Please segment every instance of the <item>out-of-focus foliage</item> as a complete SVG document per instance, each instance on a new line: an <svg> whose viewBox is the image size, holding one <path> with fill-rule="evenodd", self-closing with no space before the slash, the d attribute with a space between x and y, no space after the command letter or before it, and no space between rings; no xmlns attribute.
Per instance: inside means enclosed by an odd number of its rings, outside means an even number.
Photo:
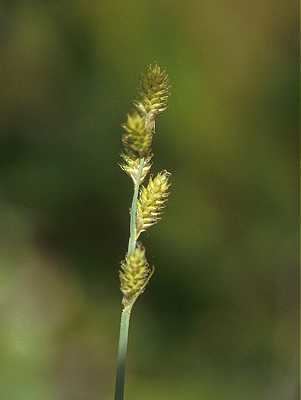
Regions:
<svg viewBox="0 0 301 400"><path fill-rule="evenodd" d="M120 305L118 269L127 245L131 186L118 167L122 123L135 93L137 78L147 63L157 62L166 68L173 83L169 109L158 121L160 127L154 141L157 168L165 167L173 173L172 192L165 217L146 240L157 270L151 286L137 305L131 329L127 383L127 399L139 400L292 399L296 397L297 354L297 201L296 184L297 82L297 5L279 1L231 2L156 0L26 1L2 1L0 7L0 266L0 397L9 400L81 400L112 399Z"/></svg>

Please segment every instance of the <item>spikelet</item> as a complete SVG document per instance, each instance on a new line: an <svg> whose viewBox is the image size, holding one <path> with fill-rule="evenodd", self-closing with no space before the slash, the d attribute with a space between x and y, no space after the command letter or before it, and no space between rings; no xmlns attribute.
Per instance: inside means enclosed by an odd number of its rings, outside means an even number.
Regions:
<svg viewBox="0 0 301 400"><path fill-rule="evenodd" d="M145 254L145 249L139 244L135 249L132 254L126 256L126 258L121 264L121 268L119 274L120 278L121 290L124 296L123 299L123 305L126 306L133 303L137 298L143 292L153 273L154 269L150 267L146 259Z"/></svg>
<svg viewBox="0 0 301 400"><path fill-rule="evenodd" d="M154 120L157 115L166 110L170 87L167 73L159 65L155 64L156 65L149 65L146 70L142 77L140 83L139 92L140 98L134 103L138 111L147 116L147 125L154 129Z"/></svg>
<svg viewBox="0 0 301 400"><path fill-rule="evenodd" d="M151 161L152 156L150 156L144 159L141 172L141 175L139 170L140 166L140 159L135 159L125 154L120 155L122 156L123 162L120 166L122 170L126 172L126 174L130 176L135 184L136 184L140 185L146 177L152 166Z"/></svg>
<svg viewBox="0 0 301 400"><path fill-rule="evenodd" d="M140 233L144 231L149 227L157 223L160 218L168 196L169 195L168 190L170 186L169 179L170 174L166 171L161 171L153 180L151 177L147 186L142 188L137 205L137 238L139 237Z"/></svg>
<svg viewBox="0 0 301 400"><path fill-rule="evenodd" d="M134 111L132 114L128 114L126 122L122 126L124 130L122 140L125 147L126 151L134 157L142 158L149 156L151 150L152 140L152 131L146 128L146 120L138 112Z"/></svg>

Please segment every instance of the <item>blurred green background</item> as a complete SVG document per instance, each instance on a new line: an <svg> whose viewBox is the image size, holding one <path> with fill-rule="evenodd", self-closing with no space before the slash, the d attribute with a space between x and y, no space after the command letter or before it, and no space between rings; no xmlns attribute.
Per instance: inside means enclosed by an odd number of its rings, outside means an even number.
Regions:
<svg viewBox="0 0 301 400"><path fill-rule="evenodd" d="M136 305L131 325L126 394L128 400L221 400L283 400L297 398L297 169L298 85L297 62L297 3L267 0L254 2L197 0L177 1L140 0L4 1L0 5L0 381L0 397L4 400L111 400L113 393L121 298L117 272L127 247L131 183L118 167L122 123L135 95L139 75L147 64L155 61L167 69L173 86L169 109L158 121L154 147L154 170L166 169L172 172L172 194L162 222L144 235L149 261L156 266L156 273L148 289Z"/></svg>

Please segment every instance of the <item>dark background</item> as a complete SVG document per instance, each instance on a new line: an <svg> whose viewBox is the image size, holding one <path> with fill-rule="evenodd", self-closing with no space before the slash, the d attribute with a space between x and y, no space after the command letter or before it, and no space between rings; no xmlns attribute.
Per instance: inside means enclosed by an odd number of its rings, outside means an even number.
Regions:
<svg viewBox="0 0 301 400"><path fill-rule="evenodd" d="M149 261L156 266L156 273L150 285L135 307L131 326L127 378L127 400L223 400L274 400L297 399L297 178L298 78L297 3L278 1L168 1L148 0L118 1L109 0L39 1L1 1L0 10L0 391L2 400L112 400L121 301L117 270L127 248L131 182L118 167L122 123L135 95L138 77L148 63L157 62L167 69L173 86L169 109L158 121L154 147L154 171L166 169L172 172L172 194L162 222L143 236Z"/></svg>

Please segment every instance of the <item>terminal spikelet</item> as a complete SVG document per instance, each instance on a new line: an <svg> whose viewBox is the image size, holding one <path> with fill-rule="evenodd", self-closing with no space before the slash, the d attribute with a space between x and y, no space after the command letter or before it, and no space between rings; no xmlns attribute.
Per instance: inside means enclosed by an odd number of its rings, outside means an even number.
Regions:
<svg viewBox="0 0 301 400"><path fill-rule="evenodd" d="M137 239L139 235L149 227L153 225L159 221L162 213L162 210L166 204L167 198L169 194L168 190L170 186L169 179L170 174L166 171L162 171L153 179L151 177L147 186L142 188L139 199L137 205Z"/></svg>
<svg viewBox="0 0 301 400"><path fill-rule="evenodd" d="M123 294L123 305L125 306L134 302L137 298L143 292L153 273L153 268L150 268L145 256L145 249L139 244L131 254L126 256L126 258L121 264L121 269L119 275L120 276L121 290Z"/></svg>
<svg viewBox="0 0 301 400"><path fill-rule="evenodd" d="M146 70L142 77L140 82L139 93L139 99L134 103L138 111L147 116L147 121L151 128L155 127L154 126L154 120L157 115L166 110L167 106L168 99L170 86L168 76L165 70L160 67L160 66L156 64L154 65L149 65Z"/></svg>
<svg viewBox="0 0 301 400"><path fill-rule="evenodd" d="M150 170L152 165L151 163L151 159L152 157L150 156L144 159L142 167L141 174L139 169L140 167L140 162L141 160L137 158L133 158L125 154L120 155L122 156L123 162L120 166L122 170L126 172L126 174L130 176L135 184L141 184Z"/></svg>
<svg viewBox="0 0 301 400"><path fill-rule="evenodd" d="M138 112L134 111L132 114L128 114L126 122L122 125L124 132L122 140L127 152L139 158L147 157L150 154L152 142L152 137L153 135L151 130L147 129L146 120Z"/></svg>

